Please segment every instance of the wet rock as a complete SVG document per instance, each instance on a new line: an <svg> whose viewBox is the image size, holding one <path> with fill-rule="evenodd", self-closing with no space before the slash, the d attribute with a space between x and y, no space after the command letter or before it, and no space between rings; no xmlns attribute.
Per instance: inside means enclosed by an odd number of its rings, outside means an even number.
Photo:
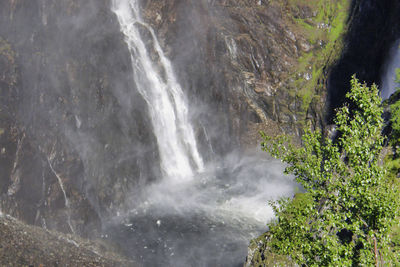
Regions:
<svg viewBox="0 0 400 267"><path fill-rule="evenodd" d="M263 235L253 240L248 248L248 252L245 263L244 263L243 267L258 266L260 267L277 266L298 267L298 265L285 256L274 254L266 244L265 240L268 240L269 238L268 234L263 234Z"/></svg>
<svg viewBox="0 0 400 267"><path fill-rule="evenodd" d="M118 209L124 209L126 194L139 185L155 180L161 172L154 163L158 161L156 143L147 115L145 102L132 86L131 64L129 53L119 29L119 25L112 11L108 0L94 1L73 0L57 1L42 0L38 1L0 0L0 112L0 168L0 208L5 212L32 224L69 233L95 236L101 227L101 220L113 214Z"/></svg>
<svg viewBox="0 0 400 267"><path fill-rule="evenodd" d="M115 249L108 244L102 241L97 242L85 240L75 236L62 234L58 232L45 230L41 228L27 225L10 216L0 214L0 234L2 238L0 240L0 265L5 266L137 266L115 252Z"/></svg>
<svg viewBox="0 0 400 267"><path fill-rule="evenodd" d="M245 144L250 140L249 129L255 127L249 118L256 112L261 119L257 129L265 129L264 124L276 123L277 132L268 131L271 134L300 132L308 109L309 100L293 109L286 107L298 99L299 83L293 79L293 74L299 70L298 60L307 53L312 53L316 49L305 29L296 24L296 20L301 20L311 28L319 29L315 19L319 10L309 4L286 4L282 1L253 1L249 0L231 1L224 0L206 1L171 1L145 0L143 4L144 13L148 21L156 30L161 40L165 40L164 47L168 50L185 88L189 89L190 98L200 103L207 103L209 109L213 110L211 116L200 111L197 119L210 128L215 124L221 127L214 131L228 137L235 144ZM214 147L230 147L231 145L221 139L219 134L211 137ZM323 89L317 92L313 84L309 94L322 94ZM318 107L317 116L323 117L323 108ZM299 78L311 84L311 76ZM297 122L289 118L294 117L299 118ZM240 122L234 123L238 117ZM322 120L314 118L317 122Z"/></svg>

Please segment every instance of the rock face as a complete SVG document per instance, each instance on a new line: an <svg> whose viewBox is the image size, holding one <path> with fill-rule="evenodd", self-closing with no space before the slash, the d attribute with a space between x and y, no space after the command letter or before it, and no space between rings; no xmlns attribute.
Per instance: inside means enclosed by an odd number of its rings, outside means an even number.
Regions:
<svg viewBox="0 0 400 267"><path fill-rule="evenodd" d="M266 244L269 239L268 234L264 234L257 238L252 240L248 248L248 254L245 261L244 266L245 267L257 266L260 267L275 266L298 267L298 265L296 264L287 257L283 255L279 255L272 252L271 251Z"/></svg>
<svg viewBox="0 0 400 267"><path fill-rule="evenodd" d="M29 223L70 233L89 234L100 227L100 217L107 216L114 207L120 207L125 199L125 192L159 176L157 166L158 157L152 130L146 114L144 101L132 86L131 65L129 54L119 30L119 25L109 7L109 1L88 1L84 0L49 1L2 0L0 14L0 71L1 107L0 116L0 205L2 210Z"/></svg>
<svg viewBox="0 0 400 267"><path fill-rule="evenodd" d="M212 112L204 113L200 111L199 120L206 124L221 125L222 130L211 132L214 147L221 142L221 136L233 136L239 139L237 143L259 143L257 130L264 129L269 135L283 132L300 135L304 121L308 119L319 125L323 118L324 108L321 104L325 98L324 80L327 76L329 68L321 69L339 54L332 48L341 35L332 36L327 32L343 26L346 15L347 1L290 1L258 1L252 0L174 1L146 0L143 5L147 19L157 31L177 69L182 82L189 91L193 102L198 102L196 107L211 103ZM325 45L329 41L333 41L331 46ZM331 19L337 15L338 20ZM223 142L222 147L228 145Z"/></svg>
<svg viewBox="0 0 400 267"><path fill-rule="evenodd" d="M277 90L282 84L284 74L288 71L298 56L299 47L295 44L297 39L303 41L300 35L287 30L279 5L257 4L257 1L167 1L147 0L143 4L147 19L157 31L176 68L192 102L196 102L196 106L201 107L206 105L211 106L213 112L207 112L199 111L198 118L204 125L220 125L220 129L213 129L210 136L213 146L222 150L229 145L221 137L236 137L238 142L255 141L248 137L251 129L258 129L257 125L261 123L268 123L267 128L276 133L280 131L277 121L291 123L290 115L279 112L279 107L289 106L281 101L287 101L286 92L282 90Z"/></svg>

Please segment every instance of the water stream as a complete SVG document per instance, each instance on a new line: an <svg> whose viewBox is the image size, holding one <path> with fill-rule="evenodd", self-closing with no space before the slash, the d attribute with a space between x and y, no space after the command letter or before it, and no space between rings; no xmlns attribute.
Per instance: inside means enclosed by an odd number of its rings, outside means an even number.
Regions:
<svg viewBox="0 0 400 267"><path fill-rule="evenodd" d="M54 153L51 153L50 157L48 158L47 159L50 169L57 179L59 185L64 197L64 202L66 209L66 211L67 223L72 233L75 234L75 232L71 222L71 217L70 212L71 208L69 202L69 200L66 193L62 179L58 173L55 170L53 166L52 161L54 159L55 155Z"/></svg>
<svg viewBox="0 0 400 267"><path fill-rule="evenodd" d="M385 69L382 78L381 92L381 96L383 100L387 99L395 92L397 87L400 87L400 84L396 82L396 69L400 67L400 50L399 46L400 44L400 40L397 40L392 47L389 53L389 58Z"/></svg>

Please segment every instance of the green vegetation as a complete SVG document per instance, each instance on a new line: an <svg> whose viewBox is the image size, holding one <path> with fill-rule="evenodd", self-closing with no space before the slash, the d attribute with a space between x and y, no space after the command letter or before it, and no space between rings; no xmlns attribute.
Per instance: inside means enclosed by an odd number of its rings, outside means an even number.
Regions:
<svg viewBox="0 0 400 267"><path fill-rule="evenodd" d="M320 95L322 94L326 77L326 66L332 66L341 54L343 42L343 37L347 31L347 24L348 14L350 0L288 0L286 3L287 14L297 14L307 9L312 16L300 16L292 15L289 20L288 24L293 31L298 32L302 32L306 39L312 46L309 50L302 51L297 65L292 72L293 74L289 79L293 81L291 85L292 89L292 96L301 100L302 106L302 111L304 116L313 99L320 103Z"/></svg>
<svg viewBox="0 0 400 267"><path fill-rule="evenodd" d="M399 212L398 191L398 181L391 175L387 174L383 166L382 152L384 139L381 134L383 126L381 100L376 86L368 87L360 83L354 76L351 82L352 89L346 96L355 108L345 106L338 110L335 118L337 137L334 141L326 137L319 131L306 131L303 137L303 143L300 148L293 146L285 136L273 138L264 135L263 149L287 164L286 173L293 174L306 191L298 195L293 199L281 199L271 204L278 219L269 224L269 232L255 241L259 250L254 253L254 264L264 266L272 259L285 264L280 256L304 266L377 266L389 266L397 264L396 248L400 243L399 225L394 225Z"/></svg>
<svg viewBox="0 0 400 267"><path fill-rule="evenodd" d="M390 120L391 124L391 128L390 143L395 149L395 152L394 159L400 160L398 157L399 152L400 140L400 100L397 100L397 101L390 105L391 118ZM396 69L396 82L400 84L400 69ZM400 92L398 87L397 90L392 98L399 99L399 96Z"/></svg>
<svg viewBox="0 0 400 267"><path fill-rule="evenodd" d="M399 101L400 91L398 87L397 90L390 98L391 99L385 101L385 105L386 104L393 101L394 98L398 100L389 105L391 126L390 133L388 137L389 143L391 147L388 154L385 158L385 166L388 172L388 174L393 180L397 182L397 188L400 188L400 181L398 178L400 170L400 99ZM397 265L400 266L400 225L395 225L392 229L390 236L391 241L390 245L393 256L399 264ZM400 84L400 69L396 69L396 82ZM400 217L398 217L396 221L400 221Z"/></svg>
<svg viewBox="0 0 400 267"><path fill-rule="evenodd" d="M390 104L391 115L392 131L390 141L392 145L396 148L396 154L398 154L398 147L400 143L400 101L398 101L391 105Z"/></svg>

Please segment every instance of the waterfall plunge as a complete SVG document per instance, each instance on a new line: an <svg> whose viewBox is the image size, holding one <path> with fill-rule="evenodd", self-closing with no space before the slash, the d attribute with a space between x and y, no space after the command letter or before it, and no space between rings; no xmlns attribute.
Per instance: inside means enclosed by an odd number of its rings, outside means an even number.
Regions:
<svg viewBox="0 0 400 267"><path fill-rule="evenodd" d="M140 93L148 104L148 109L157 140L161 163L161 168L165 177L172 179L179 180L190 179L196 171L203 172L203 161L198 151L193 129L189 121L187 104L185 102L183 92L174 74L171 63L165 56L161 48L152 28L143 21L139 13L139 5L137 0L112 0L112 9L117 16L128 47L130 51L133 70L136 86ZM163 75L159 75L156 65L151 61L150 53L141 36L140 27L148 31L152 39L152 47L157 55L162 69Z"/></svg>
<svg viewBox="0 0 400 267"><path fill-rule="evenodd" d="M396 79L396 69L400 67L400 40L397 40L391 49L389 53L389 57L384 73L382 77L382 83L381 96L383 100L387 99L395 92L397 87L400 87L400 85L395 81Z"/></svg>
<svg viewBox="0 0 400 267"><path fill-rule="evenodd" d="M282 176L283 166L278 162L266 158L264 153L256 149L251 154L240 151L233 151L219 160L207 163L205 167L197 148L193 130L188 118L188 110L182 90L175 77L170 61L165 57L152 28L140 18L138 0L112 0L112 9L117 16L131 55L133 73L137 89L148 104L148 110L157 140L164 178L155 183L144 187L127 198L130 210L111 219L105 227L107 236L124 248L126 254L145 266L242 266L250 239L260 235L265 229L265 223L274 216L271 207L267 207L267 201L282 196L293 195L295 185L291 177Z"/></svg>

